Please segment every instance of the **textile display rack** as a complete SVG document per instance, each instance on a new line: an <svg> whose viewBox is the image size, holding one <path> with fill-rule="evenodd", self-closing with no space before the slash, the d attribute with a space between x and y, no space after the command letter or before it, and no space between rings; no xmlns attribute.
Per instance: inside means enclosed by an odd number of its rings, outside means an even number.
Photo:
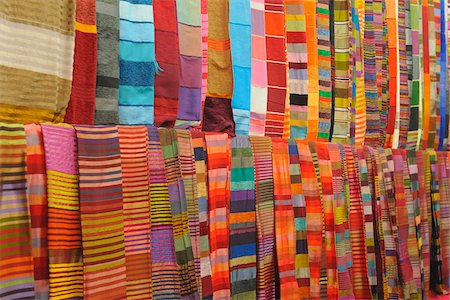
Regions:
<svg viewBox="0 0 450 300"><path fill-rule="evenodd" d="M177 0L0 0L0 299L433 299L450 298L450 131L449 0Z"/></svg>

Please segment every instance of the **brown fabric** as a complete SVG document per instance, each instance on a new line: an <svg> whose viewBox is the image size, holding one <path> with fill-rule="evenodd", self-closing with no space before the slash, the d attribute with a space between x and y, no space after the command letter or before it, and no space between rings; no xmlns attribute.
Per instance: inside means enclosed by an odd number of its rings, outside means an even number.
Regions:
<svg viewBox="0 0 450 300"><path fill-rule="evenodd" d="M222 132L226 133L231 136L235 136L235 123L233 119L233 116L231 104L231 100L230 99L211 97L207 96L205 102L204 109L202 130L205 132Z"/></svg>

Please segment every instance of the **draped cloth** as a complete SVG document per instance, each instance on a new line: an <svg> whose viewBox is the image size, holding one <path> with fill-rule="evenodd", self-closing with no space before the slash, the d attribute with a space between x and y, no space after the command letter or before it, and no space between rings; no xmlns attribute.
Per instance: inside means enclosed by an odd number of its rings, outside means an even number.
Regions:
<svg viewBox="0 0 450 300"><path fill-rule="evenodd" d="M275 270L274 245L275 241L273 187L272 139L268 137L260 137L250 136L254 160L256 203L257 250L257 299L273 299L275 296Z"/></svg>
<svg viewBox="0 0 450 300"><path fill-rule="evenodd" d="M142 0L138 1L130 0L120 0L119 14L120 16L120 69L119 92L119 116L120 124L130 125L143 124L148 125L154 123L154 78L159 69L155 59L155 39L154 24L152 0Z"/></svg>
<svg viewBox="0 0 450 300"><path fill-rule="evenodd" d="M211 268L209 238L209 226L208 213L209 209L208 202L207 174L206 159L206 148L204 138L204 134L199 131L195 130L191 132L192 138L192 143L195 159L195 172L196 176L195 180L197 187L197 193L198 201L200 236L199 235L200 243L200 268L201 290L201 295L202 299L210 299L212 295Z"/></svg>
<svg viewBox="0 0 450 300"><path fill-rule="evenodd" d="M119 10L119 0L97 0L96 5L96 15L98 34L97 67L95 110L95 124L118 124L119 120L118 115L118 98L119 76L119 31L116 29L120 27Z"/></svg>
<svg viewBox="0 0 450 300"><path fill-rule="evenodd" d="M30 229L30 215L28 211L27 190L27 177L26 160L27 148L25 132L23 125L0 123L0 212L2 216L0 226L0 237L2 247L0 251L0 298L5 299L35 299L35 295L40 297L40 286L35 294L34 288L32 247Z"/></svg>
<svg viewBox="0 0 450 300"><path fill-rule="evenodd" d="M84 124L93 125L95 113L96 87L97 63L97 45L96 8L96 0L77 0L76 3L75 43L73 69L73 78L71 95L66 112L64 121L67 123L78 124Z"/></svg>
<svg viewBox="0 0 450 300"><path fill-rule="evenodd" d="M448 153L442 152L438 152L438 160L440 165L441 183L440 187L441 195L441 201L440 205L441 213L441 226L440 228L442 260L442 270L443 274L449 274L450 270L450 232L445 228L449 228L450 224L450 195L448 191L450 187L450 182L449 184L450 176L450 168L449 157ZM448 291L450 288L450 280L448 275L444 280L444 288Z"/></svg>
<svg viewBox="0 0 450 300"><path fill-rule="evenodd" d="M48 207L48 237L50 297L73 298L82 298L84 294L83 284L84 286L82 251L82 242L80 218L79 185L79 175L77 159L78 155L77 141L74 128L70 126L41 125L42 129L44 144L47 181Z"/></svg>
<svg viewBox="0 0 450 300"><path fill-rule="evenodd" d="M151 269L151 247L150 232L151 220L149 196L148 143L148 134L146 126L131 127L127 126L118 126L118 133L120 148L120 155L122 171L122 176L124 235L125 253L127 298L132 299L151 299L152 294Z"/></svg>
<svg viewBox="0 0 450 300"><path fill-rule="evenodd" d="M29 207L31 224L31 233L34 274L35 295L36 299L49 299L49 274L48 245L47 236L48 238L48 211L47 188L47 183L45 157L43 138L41 126L34 124L28 124L24 128L26 134L27 150L27 195Z"/></svg>
<svg viewBox="0 0 450 300"><path fill-rule="evenodd" d="M58 122L63 121L65 113L70 97L73 74L74 41L75 33L75 0L60 0L43 3L37 0L26 1L4 0L0 9L0 43L2 61L0 65L0 72L2 76L0 80L0 121L21 123Z"/></svg>
<svg viewBox="0 0 450 300"><path fill-rule="evenodd" d="M230 299L230 293L229 251L229 216L228 218L230 203L230 177L231 151L228 136L224 133L220 134L206 134L205 138L207 150L208 168L208 196L209 218L210 246L211 273L213 297L219 299Z"/></svg>
<svg viewBox="0 0 450 300"><path fill-rule="evenodd" d="M174 247L174 237L172 216L164 160L160 142L159 132L155 127L147 126L148 134L148 158L149 178L151 221L151 235L150 233L152 263L151 267L152 281L152 299L180 299L180 283Z"/></svg>
<svg viewBox="0 0 450 300"><path fill-rule="evenodd" d="M159 130L161 147L164 160L168 186L172 214L175 250L180 281L180 295L183 297L195 297L197 294L197 285L195 271L194 259L189 228L189 219L187 207L187 201L185 191L185 187L181 171L180 162L178 156L179 152L177 138L175 129L169 129L161 128Z"/></svg>
<svg viewBox="0 0 450 300"><path fill-rule="evenodd" d="M101 299L106 294L115 298L127 298L126 266L125 253L123 200L122 185L122 174L118 130L116 126L93 127L76 126L76 132L78 147L78 155L80 202L80 210L83 250L84 288L84 299Z"/></svg>
<svg viewBox="0 0 450 300"><path fill-rule="evenodd" d="M154 102L155 106L154 111L154 125L160 127L173 127L177 118L180 77L180 65L179 44L177 20L176 0L168 0L166 1L154 1L153 4L154 15L159 17L154 19L155 33L155 53L157 61L161 71L155 75L154 88L155 97Z"/></svg>
<svg viewBox="0 0 450 300"><path fill-rule="evenodd" d="M423 120L422 127L423 133L421 137L420 144L420 149L424 150L427 148L430 123L431 82L430 73L430 47L429 21L430 19L428 5L428 1L422 1L422 5L420 9L422 10L422 31L423 51L422 55L423 67L423 87L422 116Z"/></svg>
<svg viewBox="0 0 450 300"><path fill-rule="evenodd" d="M254 163L252 150L248 136L238 135L232 139L232 159L231 163L230 202L230 230L229 234L230 244L230 269L231 295L232 299L256 299L257 254L256 249L256 222L255 199L255 184Z"/></svg>
<svg viewBox="0 0 450 300"><path fill-rule="evenodd" d="M297 282L295 273L296 241L295 237L296 233L294 219L294 215L291 196L289 156L287 141L279 138L273 138L273 167L274 189L275 234L278 269L280 280L280 299L300 299L301 297Z"/></svg>

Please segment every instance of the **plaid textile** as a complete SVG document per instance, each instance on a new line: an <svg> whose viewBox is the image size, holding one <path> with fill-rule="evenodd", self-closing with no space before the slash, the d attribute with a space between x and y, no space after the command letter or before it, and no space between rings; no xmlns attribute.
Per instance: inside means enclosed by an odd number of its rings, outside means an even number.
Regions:
<svg viewBox="0 0 450 300"><path fill-rule="evenodd" d="M308 254L308 250L306 220L306 208L305 197L302 190L302 182L300 170L299 155L298 147L295 140L291 139L288 141L290 165L290 173L291 189L295 222L296 232L296 246L295 269L296 276L301 295L305 298L309 298L310 292L310 274Z"/></svg>
<svg viewBox="0 0 450 300"><path fill-rule="evenodd" d="M275 296L275 275L274 252L275 241L273 188L272 155L272 140L268 137L250 137L254 159L256 203L257 250L257 299L273 299Z"/></svg>
<svg viewBox="0 0 450 300"><path fill-rule="evenodd" d="M101 299L105 294L113 298L127 298L127 289L124 232L124 223L121 163L118 130L117 126L93 127L76 126L76 132L78 147L79 183L80 199L80 211L82 238L84 279L84 299Z"/></svg>
<svg viewBox="0 0 450 300"><path fill-rule="evenodd" d="M174 240L173 225L168 186L165 170L165 165L160 142L159 131L154 127L147 127L148 131L149 142L148 146L149 172L150 205L151 215L151 253L152 263L151 267L152 279L152 299L180 299L180 283L176 260L174 245Z"/></svg>
<svg viewBox="0 0 450 300"><path fill-rule="evenodd" d="M265 135L279 137L283 136L284 119L286 99L286 64L285 23L284 0L264 0L265 10L265 30L266 48L268 97L266 118L265 125Z"/></svg>
<svg viewBox="0 0 450 300"><path fill-rule="evenodd" d="M192 139L192 143L195 161L195 172L196 176L195 181L197 185L197 192L199 215L199 224L200 234L199 238L200 242L200 267L201 289L199 289L199 294L201 293L202 299L212 299L212 293L211 270L209 240L208 203L208 199L207 195L208 191L207 185L206 150L203 133L199 131L191 131Z"/></svg>
<svg viewBox="0 0 450 300"><path fill-rule="evenodd" d="M48 235L48 212L47 189L47 183L44 146L41 125L29 124L24 126L25 134L26 132L27 152L27 195L29 207L31 224L31 229L32 249L34 269L34 286L36 299L49 299L49 276L48 243L47 239Z"/></svg>
<svg viewBox="0 0 450 300"><path fill-rule="evenodd" d="M125 252L126 280L127 299L152 299L151 264L151 249L150 232L151 222L150 217L148 154L148 132L146 126L118 126L118 132L122 173L123 211Z"/></svg>
<svg viewBox="0 0 450 300"><path fill-rule="evenodd" d="M230 263L231 297L234 299L256 299L256 263L257 259L256 246L256 222L255 199L255 183L254 166L252 150L248 136L238 135L232 139L232 160L231 164L230 203L230 222L229 226L230 230Z"/></svg>
<svg viewBox="0 0 450 300"><path fill-rule="evenodd" d="M295 228L294 213L292 205L289 166L289 158L288 145L287 141L277 138L272 138L273 148L273 163L274 195L275 227L277 262L280 281L280 299L301 299L300 290L296 281L295 266L296 249L295 240L296 231Z"/></svg>
<svg viewBox="0 0 450 300"><path fill-rule="evenodd" d="M323 208L325 232L325 245L327 277L327 294L329 298L334 299L342 289L340 285L338 285L339 282L337 266L337 259L335 230L334 211L333 180L332 167L329 154L328 145L325 143L316 143L317 155L320 177L322 194Z"/></svg>
<svg viewBox="0 0 450 300"><path fill-rule="evenodd" d="M230 293L229 250L229 220L228 216L230 203L229 193L230 185L230 173L231 153L228 136L224 134L206 134L205 138L207 150L208 165L208 201L209 213L210 247L211 271L213 299L230 299Z"/></svg>
<svg viewBox="0 0 450 300"><path fill-rule="evenodd" d="M182 297L195 297L197 294L197 286L193 253L189 228L189 220L187 206L187 201L185 193L185 187L181 171L180 162L178 156L178 144L175 129L171 129L159 128L161 148L165 164L165 169L171 206L173 224L174 240L177 263L180 279L180 293Z"/></svg>
<svg viewBox="0 0 450 300"><path fill-rule="evenodd" d="M185 191L189 225L189 230L192 247L193 258L194 260L195 273L197 284L198 294L202 295L201 271L200 258L200 234L199 211L199 205L197 188L196 171L194 151L191 134L188 130L176 130L176 136L178 144L178 154Z"/></svg>
<svg viewBox="0 0 450 300"><path fill-rule="evenodd" d="M34 236L30 234L30 216L28 211L27 190L27 176L26 162L27 148L25 132L23 125L0 123L0 211L1 215L0 230L1 247L0 252L0 299L35 299L34 283L33 276L33 262L31 238Z"/></svg>
<svg viewBox="0 0 450 300"><path fill-rule="evenodd" d="M84 291L81 225L80 220L79 183L77 156L77 144L74 127L70 126L41 125L44 143L46 167L48 203L48 233L50 298L58 298L62 299L73 298L82 298Z"/></svg>

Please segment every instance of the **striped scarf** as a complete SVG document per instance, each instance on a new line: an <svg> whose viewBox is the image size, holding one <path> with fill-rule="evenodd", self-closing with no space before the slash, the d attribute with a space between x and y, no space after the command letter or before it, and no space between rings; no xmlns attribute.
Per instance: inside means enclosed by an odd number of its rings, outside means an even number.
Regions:
<svg viewBox="0 0 450 300"><path fill-rule="evenodd" d="M152 272L152 299L180 299L180 283L174 247L174 237L172 217L168 186L163 155L161 147L159 133L157 129L151 126L147 127L149 142L148 146L149 172L151 223L151 235L150 239L151 243Z"/></svg>
<svg viewBox="0 0 450 300"><path fill-rule="evenodd" d="M195 297L197 293L197 284L195 274L195 269L192 246L189 229L189 219L187 207L187 201L185 193L185 186L181 172L181 168L178 156L178 144L175 129L169 129L161 128L159 130L161 147L165 164L165 170L167 178L168 188L171 206L173 224L175 249L180 279L180 293L182 297Z"/></svg>
<svg viewBox="0 0 450 300"><path fill-rule="evenodd" d="M253 154L248 136L240 136L233 137L232 143L231 181L230 186L230 222L229 226L230 244L230 267L231 297L234 299L256 299L256 263L257 259L256 252L256 222L255 199L255 180Z"/></svg>
<svg viewBox="0 0 450 300"><path fill-rule="evenodd" d="M440 237L441 235L442 266L443 274L449 274L450 270L450 235L449 230L445 230L449 228L450 218L450 196L448 192L450 185L449 179L450 173L450 168L449 157L448 153L442 152L438 152L438 160L441 166L441 175L443 177L441 182L440 189L442 195L440 201L441 218ZM447 292L450 287L450 279L447 275L446 280L444 279L444 285L447 290ZM445 171L442 167L445 166Z"/></svg>
<svg viewBox="0 0 450 300"><path fill-rule="evenodd" d="M208 168L208 196L209 218L210 244L210 251L211 269L213 299L230 299L229 249L229 221L228 217L230 202L229 194L230 184L229 180L230 174L231 153L228 136L224 134L206 134L205 138L207 150Z"/></svg>
<svg viewBox="0 0 450 300"><path fill-rule="evenodd" d="M271 138L265 137L250 137L254 159L256 208L257 246L257 299L273 299L275 296L275 276L274 253L275 234L274 229L274 205L273 198L272 143Z"/></svg>
<svg viewBox="0 0 450 300"><path fill-rule="evenodd" d="M206 157L206 150L203 133L199 131L192 131L192 142L195 159L195 171L196 177L195 181L197 185L197 194L198 200L200 235L200 259L201 295L202 299L212 299L211 269L209 240L208 199Z"/></svg>
<svg viewBox="0 0 450 300"><path fill-rule="evenodd" d="M306 207L305 198L303 192L302 180L300 170L300 160L298 148L295 140L291 139L288 141L289 145L290 173L292 200L294 213L296 234L296 246L295 269L296 276L301 295L305 298L309 298L310 292L310 273L308 253L306 214Z"/></svg>
<svg viewBox="0 0 450 300"><path fill-rule="evenodd" d="M82 298L84 294L83 285L84 285L83 272L81 227L80 221L79 182L77 156L77 143L74 128L69 126L42 125L45 154L47 182L48 204L48 233L50 298Z"/></svg>
<svg viewBox="0 0 450 300"><path fill-rule="evenodd" d="M202 109L201 113L203 113L204 104L207 90L208 66L208 0L201 0L201 23L202 45L202 88L201 93Z"/></svg>
<svg viewBox="0 0 450 300"><path fill-rule="evenodd" d="M48 212L47 189L47 183L44 146L41 125L29 124L24 126L25 134L26 132L27 152L27 195L29 207L31 224L31 233L34 274L35 295L36 299L49 299L49 274L48 245L47 236L48 238Z"/></svg>
<svg viewBox="0 0 450 300"><path fill-rule="evenodd" d="M179 91L178 114L176 125L179 127L196 127L200 124L202 105L201 95L202 79L202 75L201 71L202 65L202 55L201 42L202 38L201 27L201 2L196 0L189 0L187 1L177 1L176 5L178 28L178 33L180 57L180 82Z"/></svg>
<svg viewBox="0 0 450 300"><path fill-rule="evenodd" d="M111 297L124 299L127 295L126 266L125 255L122 177L118 130L116 126L94 127L86 127L78 126L76 132L78 147L79 182L80 200L80 210L83 250L84 282L84 299L99 299L107 293Z"/></svg>
<svg viewBox="0 0 450 300"><path fill-rule="evenodd" d="M27 189L27 171L26 162L27 148L25 132L23 125L0 123L0 210L1 216L0 231L1 243L2 247L0 251L0 299L35 299L34 283L33 276L33 258L31 238L35 238L30 233L30 216L28 212ZM38 297L40 297L40 287L38 286L36 292Z"/></svg>
<svg viewBox="0 0 450 300"><path fill-rule="evenodd" d="M74 51L73 72L73 80L70 100L66 112L64 122L75 124L85 124L94 125L96 93L97 59L97 45L96 8L96 0L76 0L75 47Z"/></svg>
<svg viewBox="0 0 450 300"><path fill-rule="evenodd" d="M422 100L423 114L423 121L422 125L423 133L422 138L420 142L420 148L424 150L427 148L428 142L429 131L430 123L430 110L431 94L430 61L430 52L429 48L430 42L429 25L429 17L428 0L422 0L422 26L423 56L423 96Z"/></svg>
<svg viewBox="0 0 450 300"><path fill-rule="evenodd" d="M154 78L159 68L155 59L155 38L152 0L142 0L138 1L130 0L120 0L120 65L119 100L119 113L120 123L128 125L137 124L153 124L154 120Z"/></svg>
<svg viewBox="0 0 450 300"><path fill-rule="evenodd" d="M125 252L127 299L150 299L152 294L151 269L151 258L150 249L151 245L150 236L150 227L151 222L150 218L149 185L148 154L148 137L147 128L143 126L130 127L128 126L118 126L118 132L122 173L123 207L124 234Z"/></svg>
<svg viewBox="0 0 450 300"><path fill-rule="evenodd" d="M448 18L448 4L448 0L441 0L439 10L440 8L440 30L439 34L440 38L440 61L439 84L440 97L439 104L439 112L436 116L440 118L439 131L438 150L447 150L447 143L448 133L447 126L449 119L447 99L448 96L447 92L448 81L448 71L447 67L448 63L448 54L449 54L447 46L448 30L447 26ZM450 282L449 285L450 288Z"/></svg>
<svg viewBox="0 0 450 300"><path fill-rule="evenodd" d="M296 233L293 208L292 204L291 193L289 165L289 158L288 145L287 141L279 138L272 138L273 148L273 167L274 189L275 234L278 271L279 271L280 289L280 299L300 299L301 297L296 279L295 268L296 246L295 237Z"/></svg>
<svg viewBox="0 0 450 300"><path fill-rule="evenodd" d="M118 97L119 75L119 31L116 29L119 28L119 0L97 0L96 5L96 16L98 32L97 72L96 82L97 84L95 104L95 124L118 124L119 120L118 115Z"/></svg>

